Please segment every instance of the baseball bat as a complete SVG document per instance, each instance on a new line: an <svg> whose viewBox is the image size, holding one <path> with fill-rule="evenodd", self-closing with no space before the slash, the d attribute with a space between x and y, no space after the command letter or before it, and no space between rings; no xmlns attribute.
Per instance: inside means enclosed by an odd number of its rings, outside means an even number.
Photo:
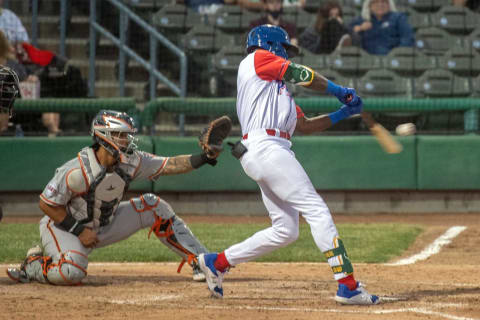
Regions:
<svg viewBox="0 0 480 320"><path fill-rule="evenodd" d="M375 137L381 146L384 150L386 152L390 154L395 154L400 153L403 149L402 145L396 141L388 131L372 117L370 113L363 111L361 114L362 119L368 127L370 131Z"/></svg>

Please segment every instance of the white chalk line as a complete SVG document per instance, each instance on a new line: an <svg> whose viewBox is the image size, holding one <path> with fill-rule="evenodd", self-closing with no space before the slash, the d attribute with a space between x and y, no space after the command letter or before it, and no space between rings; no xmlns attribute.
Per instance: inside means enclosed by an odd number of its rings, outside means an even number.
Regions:
<svg viewBox="0 0 480 320"><path fill-rule="evenodd" d="M449 228L446 232L436 239L432 243L419 253L407 258L398 261L393 263L384 264L390 266L396 266L413 264L419 261L424 260L435 254L439 253L442 247L450 243L456 237L468 227L462 226L454 226Z"/></svg>

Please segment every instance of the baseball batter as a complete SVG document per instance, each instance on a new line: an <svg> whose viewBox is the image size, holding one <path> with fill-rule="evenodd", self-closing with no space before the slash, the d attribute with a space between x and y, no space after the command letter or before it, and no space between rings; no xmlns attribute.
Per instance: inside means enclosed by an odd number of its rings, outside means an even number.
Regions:
<svg viewBox="0 0 480 320"><path fill-rule="evenodd" d="M295 129L305 133L323 131L342 119L361 112L362 108L362 100L356 94L354 89L341 87L328 80L308 67L296 64L286 59L298 53L298 49L291 44L287 33L280 27L268 25L262 25L251 30L247 39L247 57L240 63L237 81L237 114L241 125L243 138L242 143L247 150L240 159L242 167L247 175L257 182L261 190L263 202L267 209L272 222L272 226L255 234L242 242L234 245L219 254L215 253L203 254L199 255L199 264L206 276L208 286L214 297L223 297L222 280L229 267L252 260L295 241L299 234L299 212L309 224L316 245L325 255L339 285L335 300L343 304L359 304L370 305L379 303L378 297L367 292L362 284L356 281L353 274L353 268L327 206L321 197L317 193L309 178L291 150L290 138ZM339 110L330 114L313 118L307 118L295 103L286 86L286 82L304 86L336 96L343 105Z"/></svg>
<svg viewBox="0 0 480 320"><path fill-rule="evenodd" d="M122 200L131 182L140 179L156 180L161 176L186 173L207 163L214 164L215 159L204 154L163 157L136 150L134 135L136 131L133 120L126 113L102 110L93 120L91 131L94 142L92 146L83 148L76 157L58 168L41 195L39 205L45 215L40 222L39 228L43 248L38 246L30 249L20 268L8 268L7 273L12 280L23 283L34 281L58 285L74 285L80 283L87 274L88 256L94 249L104 247L127 238L142 228L148 228L169 248L179 255L193 267L195 280L204 280L204 275L199 269L195 259L198 254L207 252L206 248L200 243L181 219L177 216L168 203L151 193L126 201Z"/></svg>

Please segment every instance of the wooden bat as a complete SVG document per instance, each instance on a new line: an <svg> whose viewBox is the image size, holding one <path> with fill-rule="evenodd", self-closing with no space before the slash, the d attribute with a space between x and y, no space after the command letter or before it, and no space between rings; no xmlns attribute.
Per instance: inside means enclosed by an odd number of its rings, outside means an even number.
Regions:
<svg viewBox="0 0 480 320"><path fill-rule="evenodd" d="M386 152L390 154L395 154L400 153L403 149L402 145L396 141L388 131L372 117L370 113L363 111L361 114L362 119L368 127L370 131L375 137L384 150Z"/></svg>

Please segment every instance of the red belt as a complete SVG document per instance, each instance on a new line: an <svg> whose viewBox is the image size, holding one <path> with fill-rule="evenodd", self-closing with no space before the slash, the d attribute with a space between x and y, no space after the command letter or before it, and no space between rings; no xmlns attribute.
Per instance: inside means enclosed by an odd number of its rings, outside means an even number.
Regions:
<svg viewBox="0 0 480 320"><path fill-rule="evenodd" d="M288 132L278 131L279 135L278 136L285 139L290 140L291 136L290 135ZM277 136L277 130L273 129L265 129L265 131L268 135L273 136ZM244 140L248 139L248 133L241 138Z"/></svg>

